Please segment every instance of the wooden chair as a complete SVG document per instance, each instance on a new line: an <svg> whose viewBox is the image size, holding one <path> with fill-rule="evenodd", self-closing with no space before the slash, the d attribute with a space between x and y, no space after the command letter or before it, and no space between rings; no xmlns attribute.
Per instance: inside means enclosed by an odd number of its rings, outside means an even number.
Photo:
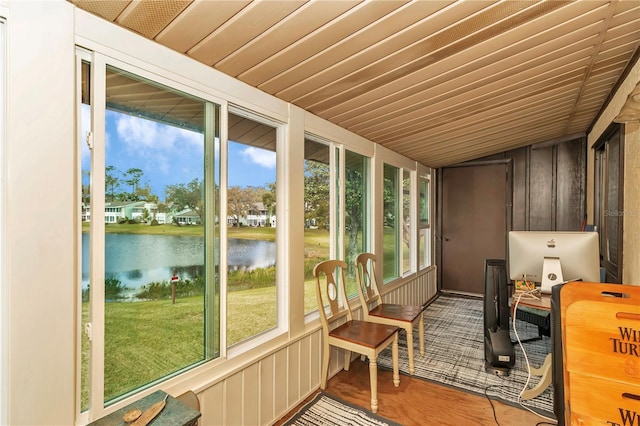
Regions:
<svg viewBox="0 0 640 426"><path fill-rule="evenodd" d="M423 306L418 306L383 303L379 290L377 279L375 273L375 267L376 255L369 253L361 253L356 259L355 263L357 271L358 287L358 293L361 303L365 320L378 323L398 326L406 331L408 352L409 372L414 375L415 370L414 362L413 327L418 324L419 347L421 356L424 356L424 333Z"/></svg>
<svg viewBox="0 0 640 426"><path fill-rule="evenodd" d="M328 260L317 264L314 268L313 273L316 280L316 291L323 336L323 356L321 378L321 389L326 389L330 356L331 346L345 350L345 359L344 370L348 372L351 360L351 351L356 352L369 358L369 364L371 395L371 409L374 413L378 410L377 389L377 355L391 344L392 350L393 374L393 382L395 386L399 386L398 348L398 327L353 319L344 286L345 280L344 269L348 266L344 261L336 260ZM338 320L346 318L346 321L331 329ZM321 283L321 274L325 276L324 287ZM325 309L329 306L329 316Z"/></svg>

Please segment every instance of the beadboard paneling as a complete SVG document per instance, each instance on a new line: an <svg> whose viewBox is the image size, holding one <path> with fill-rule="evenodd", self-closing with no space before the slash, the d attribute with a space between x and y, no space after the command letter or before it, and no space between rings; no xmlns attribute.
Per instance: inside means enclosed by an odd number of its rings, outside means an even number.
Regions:
<svg viewBox="0 0 640 426"><path fill-rule="evenodd" d="M318 322L316 328L304 335L290 340L286 345L276 351L272 351L197 394L201 402L202 417L199 425L238 425L251 426L272 424L292 409L306 397L319 388L320 383L322 340L321 328ZM436 296L436 267L430 267L403 285L384 296L387 302L410 304L422 304ZM330 358L329 377L337 374L344 366L344 351L332 348ZM354 313L355 317L361 318L361 310L357 309ZM359 355L353 354L354 359Z"/></svg>

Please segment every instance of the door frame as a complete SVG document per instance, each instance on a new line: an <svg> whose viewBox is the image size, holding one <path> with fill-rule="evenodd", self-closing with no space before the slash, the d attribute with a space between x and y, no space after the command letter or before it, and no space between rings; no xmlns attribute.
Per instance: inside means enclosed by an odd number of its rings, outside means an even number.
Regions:
<svg viewBox="0 0 640 426"><path fill-rule="evenodd" d="M624 173L625 151L625 124L612 123L591 147L594 151L594 209L594 218L593 222L599 235L600 266L605 268L605 283L621 283L622 279L624 251L624 240L623 236L624 226ZM612 264L605 256L606 248L606 237L608 233L606 212L608 201L608 181L610 176L607 172L609 168L608 155L607 151L610 141L617 133L618 137L619 150L618 159L619 163L617 212L618 226L617 232L618 246L618 261L616 265Z"/></svg>
<svg viewBox="0 0 640 426"><path fill-rule="evenodd" d="M442 237L443 219L443 170L446 168L470 167L496 165L505 164L507 174L505 188L506 211L505 214L506 221L505 238L504 242L505 246L505 261L508 266L508 234L512 229L513 207L513 158L505 159L470 161L440 168L437 169L437 183L436 206L437 215L435 235L435 259L438 271L443 271L442 258L443 241ZM442 273L437 273L437 292L440 293L442 289Z"/></svg>

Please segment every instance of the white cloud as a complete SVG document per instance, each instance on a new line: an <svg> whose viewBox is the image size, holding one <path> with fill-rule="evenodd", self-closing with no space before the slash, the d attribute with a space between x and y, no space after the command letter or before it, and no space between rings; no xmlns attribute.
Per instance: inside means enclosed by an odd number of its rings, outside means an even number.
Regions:
<svg viewBox="0 0 640 426"><path fill-rule="evenodd" d="M256 148L254 147L248 147L241 152L242 156L252 162L266 168L272 169L276 167L276 153L274 152Z"/></svg>
<svg viewBox="0 0 640 426"><path fill-rule="evenodd" d="M151 155L155 152L162 151L172 151L177 149L194 148L201 150L204 142L203 134L167 125L162 124L149 120L126 115L121 115L117 120L117 132L120 140L126 144L128 149L133 151L144 152Z"/></svg>

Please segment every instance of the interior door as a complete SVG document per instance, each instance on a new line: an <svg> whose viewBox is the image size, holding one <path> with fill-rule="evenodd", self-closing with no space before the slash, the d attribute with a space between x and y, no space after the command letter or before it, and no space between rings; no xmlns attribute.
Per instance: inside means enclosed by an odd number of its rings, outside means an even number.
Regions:
<svg viewBox="0 0 640 426"><path fill-rule="evenodd" d="M440 289L446 291L476 294L484 294L484 259L506 259L506 249L507 233L511 223L511 163L507 161L498 161L443 168L441 178L441 222L439 267L440 273Z"/></svg>

